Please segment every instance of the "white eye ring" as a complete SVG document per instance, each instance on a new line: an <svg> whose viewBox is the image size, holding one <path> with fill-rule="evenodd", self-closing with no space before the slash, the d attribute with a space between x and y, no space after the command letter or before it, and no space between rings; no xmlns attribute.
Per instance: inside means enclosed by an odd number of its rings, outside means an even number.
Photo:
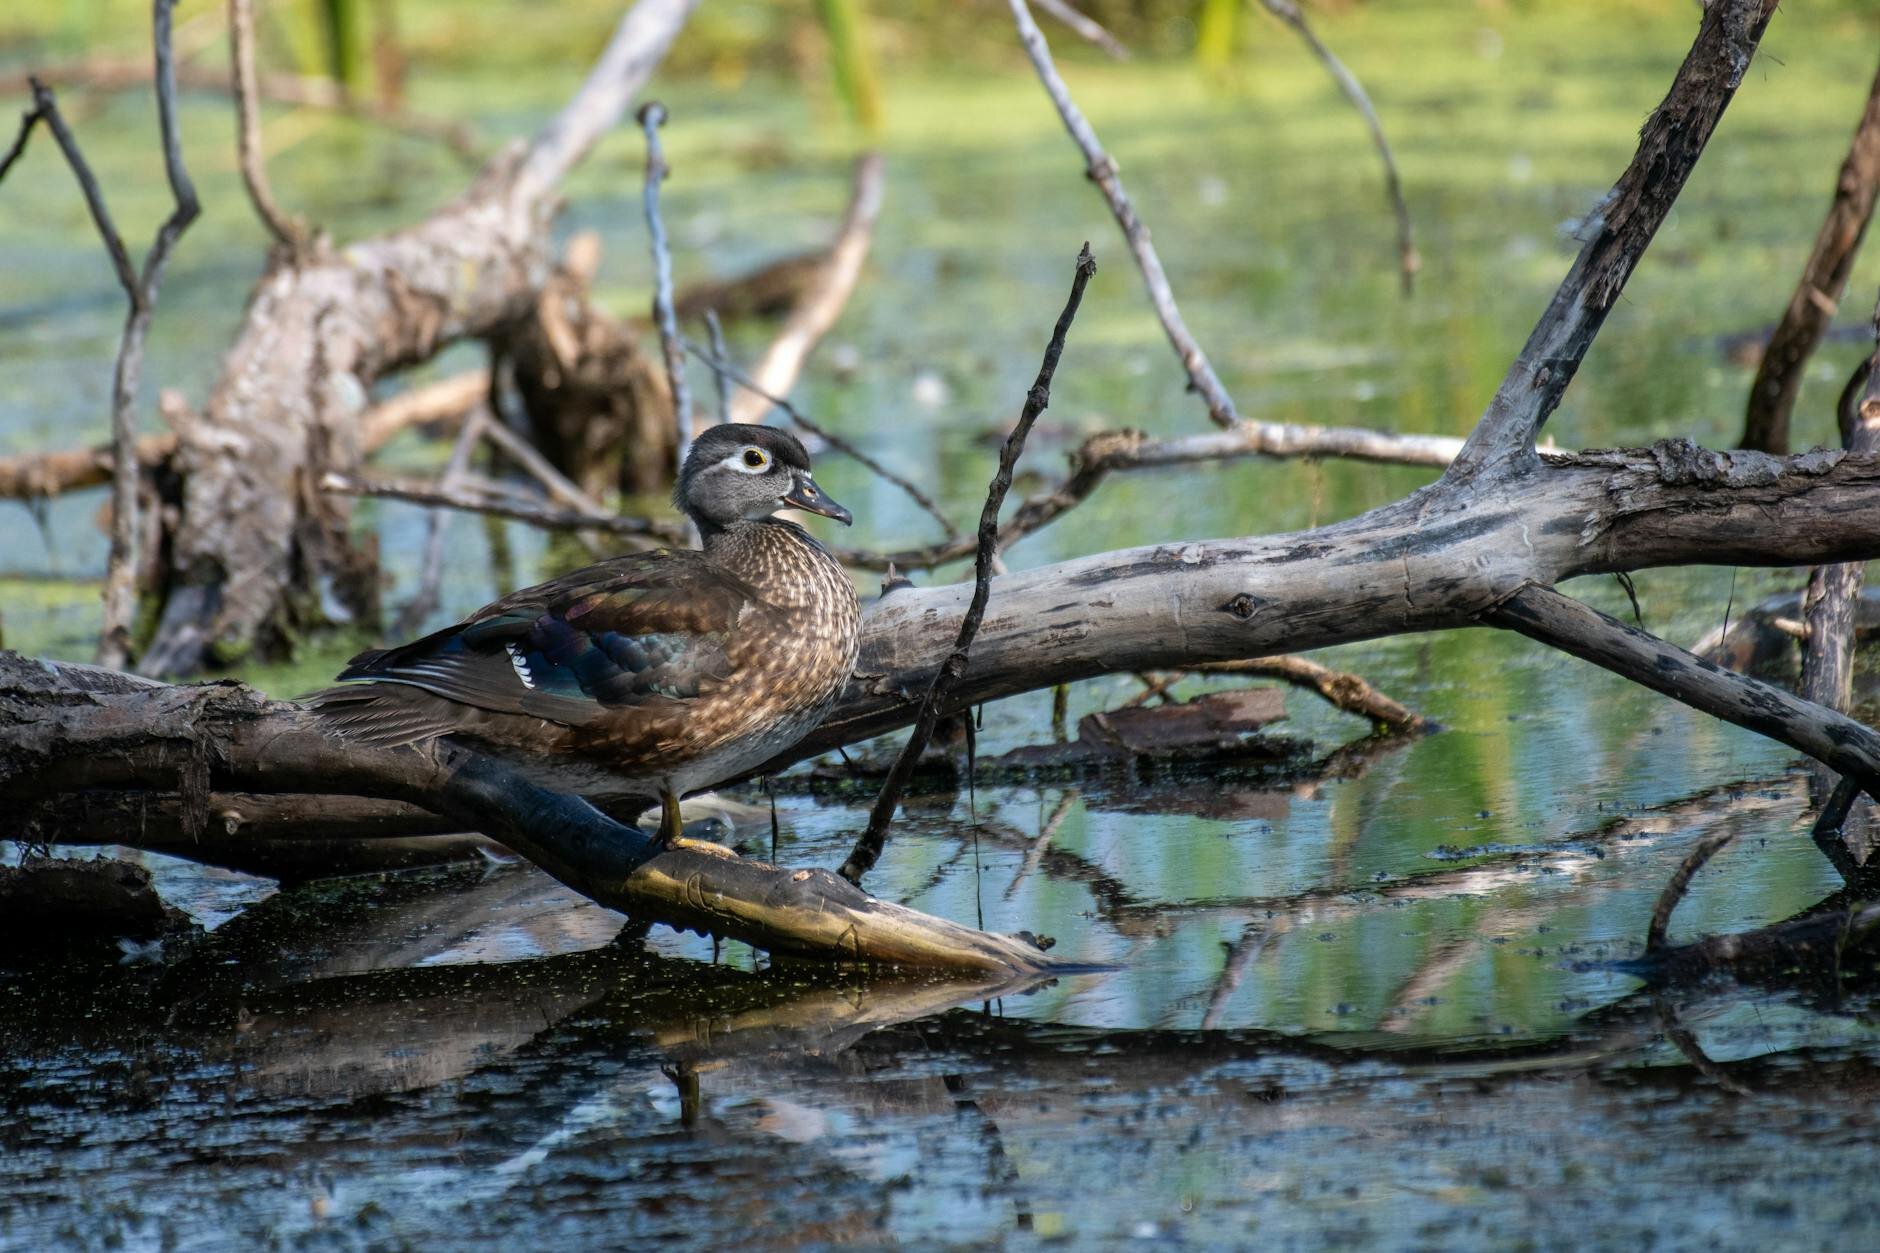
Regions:
<svg viewBox="0 0 1880 1253"><path fill-rule="evenodd" d="M763 474L769 470L772 464L770 456L761 449L754 446L748 446L725 458L721 464L740 473L751 475Z"/></svg>

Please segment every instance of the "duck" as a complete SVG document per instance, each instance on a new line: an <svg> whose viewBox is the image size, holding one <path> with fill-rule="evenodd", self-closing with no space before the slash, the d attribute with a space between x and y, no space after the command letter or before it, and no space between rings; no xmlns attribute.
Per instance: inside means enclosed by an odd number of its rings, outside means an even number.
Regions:
<svg viewBox="0 0 1880 1253"><path fill-rule="evenodd" d="M704 429L687 450L673 500L698 529L700 548L664 548L617 556L500 598L457 623L407 644L360 653L337 677L339 685L306 698L326 726L353 743L390 747L444 739L508 761L543 788L579 795L616 815L660 806L659 846L680 843L680 798L746 773L799 741L822 721L853 673L859 650L861 613L853 584L838 562L803 526L774 515L796 509L849 525L853 516L816 484L805 447L787 432L752 424L726 423Z"/></svg>

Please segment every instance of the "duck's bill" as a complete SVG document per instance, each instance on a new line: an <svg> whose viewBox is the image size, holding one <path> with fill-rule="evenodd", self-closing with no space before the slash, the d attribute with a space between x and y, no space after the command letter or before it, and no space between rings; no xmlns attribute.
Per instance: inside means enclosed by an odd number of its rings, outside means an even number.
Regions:
<svg viewBox="0 0 1880 1253"><path fill-rule="evenodd" d="M785 505L833 519L845 525L851 525L853 520L851 513L821 490L812 479L805 477L799 479L792 491L782 498Z"/></svg>

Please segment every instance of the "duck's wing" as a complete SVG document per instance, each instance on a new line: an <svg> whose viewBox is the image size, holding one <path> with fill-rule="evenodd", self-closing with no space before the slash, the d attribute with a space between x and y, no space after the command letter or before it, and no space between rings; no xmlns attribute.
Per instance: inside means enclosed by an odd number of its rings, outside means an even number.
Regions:
<svg viewBox="0 0 1880 1253"><path fill-rule="evenodd" d="M449 701L494 713L524 715L577 727L629 707L697 699L729 678L728 645L732 633L767 608L752 588L692 552L664 550L615 559L504 597L460 623L404 646L361 653L338 678L415 687ZM358 689L338 688L322 703L359 704Z"/></svg>

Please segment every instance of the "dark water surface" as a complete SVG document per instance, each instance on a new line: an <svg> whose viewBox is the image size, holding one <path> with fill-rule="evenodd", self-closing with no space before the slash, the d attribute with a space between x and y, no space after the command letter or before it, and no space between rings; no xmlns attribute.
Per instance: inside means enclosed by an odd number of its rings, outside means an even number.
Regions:
<svg viewBox="0 0 1880 1253"><path fill-rule="evenodd" d="M772 968L747 949L665 932L616 940L621 920L517 865L293 889L150 855L159 886L209 930L163 954L64 959L0 973L0 1247L638 1247L657 1236L696 1246L1184 1242L1207 1247L1865 1248L1880 1240L1875 984L1864 971L1651 993L1597 962L1637 953L1659 888L1700 839L1735 832L1677 915L1675 935L1744 929L1795 915L1840 886L1809 840L1806 783L1786 751L1521 640L1482 631L1378 641L1325 655L1444 724L1441 734L1329 757L1368 728L1291 694L1286 769L1251 762L923 787L870 887L947 917L1056 936L1059 954L1112 968L1028 987L979 987ZM1191 320L1244 410L1261 417L1466 433L1572 255L1572 228L1615 176L1689 40L1691 5L1511 15L1472 7L1327 19L1324 31L1368 81L1397 143L1426 266L1413 300L1398 297L1374 158L1315 66L1274 31L1237 85L1202 88L1188 66L1074 64L1071 83L1125 167ZM798 392L807 406L973 517L994 457L984 436L1015 412L1084 238L1101 262L1029 463L1048 471L1082 429L1204 430L1109 222L1039 94L1015 61L1009 73L931 71L892 85L887 206L864 286ZM1565 445L1732 438L1748 377L1719 344L1775 319L1812 236L1872 69L1870 21L1785 10L1699 171L1549 430ZM681 279L723 273L824 237L846 194L847 138L790 85L673 86L671 213ZM102 437L119 303L62 174L38 149L0 193L0 452ZM1302 528L1397 498L1428 475L1369 466L1240 463L1114 480L1079 512L1007 554L1014 567L1135 543ZM185 116L210 213L178 254L152 339L150 382L204 396L260 256L228 162L223 107L198 100ZM462 182L453 163L422 145L289 114L273 121L277 191L348 238L410 220ZM32 653L87 658L97 623L96 494L0 512L6 643ZM570 183L568 225L603 233L605 300L636 312L646 299L635 140L621 134ZM1684 644L1792 578L1728 569L1643 573L1637 583L1647 626ZM163 208L141 100L88 105L79 120L129 235ZM785 861L835 865L871 794L826 765L779 782ZM519 134L568 87L570 67L521 77L419 76L422 105ZM885 547L927 538L921 514L840 460L818 474L857 514L856 540ZM457 520L440 623L497 593L484 528ZM381 534L394 605L411 592L424 514L373 503L359 520ZM1047 694L988 707L983 753L1050 740ZM1830 438L1827 408L1859 346L1826 348L1797 412L1803 442ZM353 640L239 676L288 694L326 679ZM1135 693L1122 678L1078 687L1072 719ZM513 527L522 578L568 556ZM389 450L392 465L423 473L445 454L413 438ZM738 837L768 844L761 796L742 795ZM1571 590L1618 613L1625 594L1602 581ZM1863 261L1849 290L1872 292L1880 265Z"/></svg>

